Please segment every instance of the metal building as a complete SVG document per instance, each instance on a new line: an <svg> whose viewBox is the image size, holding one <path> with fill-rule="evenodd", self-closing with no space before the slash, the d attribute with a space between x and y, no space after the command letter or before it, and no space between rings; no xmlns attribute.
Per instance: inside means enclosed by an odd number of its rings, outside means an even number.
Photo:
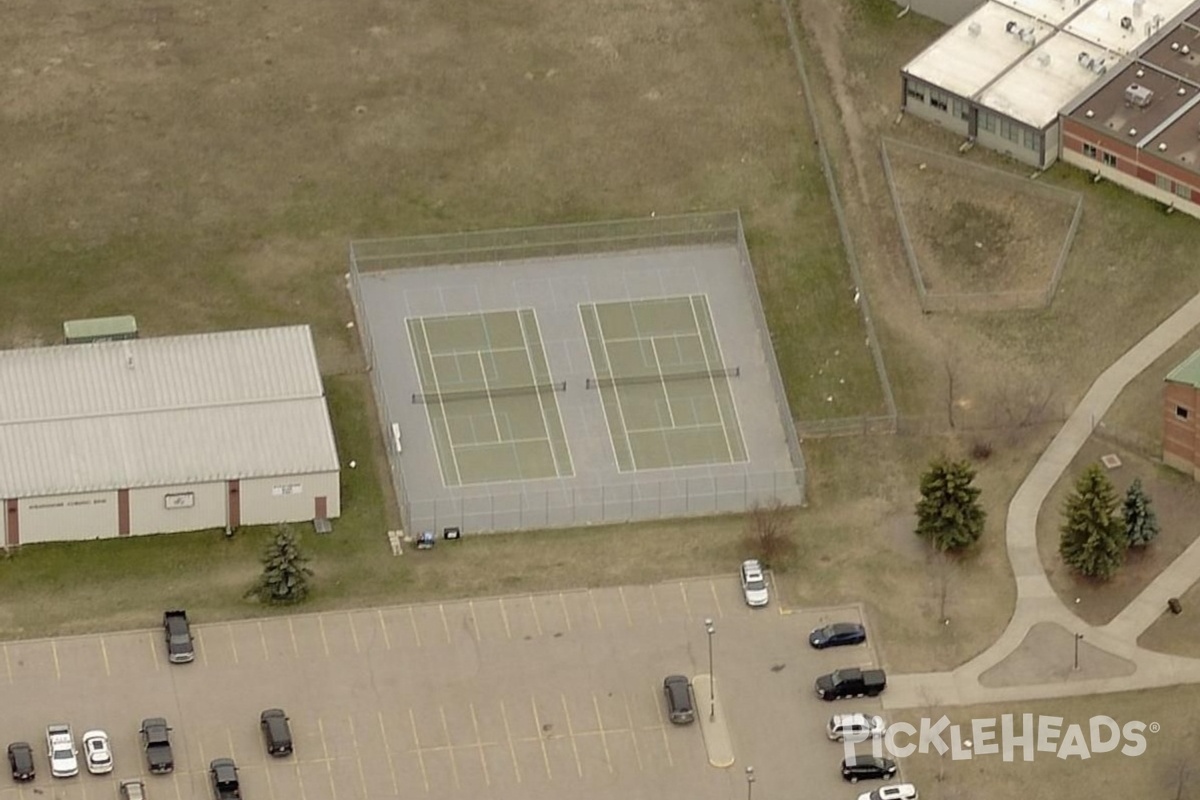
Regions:
<svg viewBox="0 0 1200 800"><path fill-rule="evenodd" d="M334 518L340 515L339 463L311 334L307 326L286 327L0 351L0 498L5 546L48 541L76 540Z"/></svg>

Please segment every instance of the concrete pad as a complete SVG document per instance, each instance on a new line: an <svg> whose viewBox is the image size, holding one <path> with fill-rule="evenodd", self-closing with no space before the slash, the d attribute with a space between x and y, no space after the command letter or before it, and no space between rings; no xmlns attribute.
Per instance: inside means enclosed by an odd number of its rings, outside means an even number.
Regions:
<svg viewBox="0 0 1200 800"><path fill-rule="evenodd" d="M710 675L704 674L694 676L692 682L697 708L696 716L702 732L709 762L713 767L724 768L732 766L736 761L722 703L718 700L710 702L710 689L715 689L715 685Z"/></svg>
<svg viewBox="0 0 1200 800"><path fill-rule="evenodd" d="M1053 623L1038 623L1032 627L1016 651L980 676L980 683L987 687L1018 686L1023 685L1120 677L1131 675L1138 669L1133 662L1102 650L1088 643L1086 636L1079 643L1079 669L1074 668L1075 633Z"/></svg>

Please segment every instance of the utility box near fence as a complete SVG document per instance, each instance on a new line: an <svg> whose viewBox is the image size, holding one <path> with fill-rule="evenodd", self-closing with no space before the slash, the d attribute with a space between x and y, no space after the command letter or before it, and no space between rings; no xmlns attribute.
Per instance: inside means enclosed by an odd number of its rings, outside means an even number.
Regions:
<svg viewBox="0 0 1200 800"><path fill-rule="evenodd" d="M67 321L63 323L65 342L70 344L134 339L138 337L137 323L133 316L120 316Z"/></svg>

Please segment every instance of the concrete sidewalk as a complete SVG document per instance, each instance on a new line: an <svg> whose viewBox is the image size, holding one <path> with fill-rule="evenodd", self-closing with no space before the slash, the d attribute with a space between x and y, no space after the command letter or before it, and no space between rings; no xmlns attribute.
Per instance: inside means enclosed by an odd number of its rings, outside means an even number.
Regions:
<svg viewBox="0 0 1200 800"><path fill-rule="evenodd" d="M953 671L892 676L883 698L885 708L913 708L1093 694L1200 682L1200 661L1138 649L1136 639L1165 610L1167 598L1180 595L1200 577L1200 541L1188 548L1108 625L1094 628L1076 617L1059 599L1049 582L1037 548L1037 519L1045 500L1122 390L1179 340L1200 325L1200 298L1198 294L1143 338L1099 376L1036 463L1010 502L1005 531L1007 551L1017 585L1017 603L1007 628L990 648ZM1049 623L1061 628L1071 643L1075 634L1081 634L1080 670L1063 670L1061 663L1039 663L1018 652L1036 626ZM1089 659L1093 665L1106 664L1104 671L1124 674L1083 674ZM1020 673L1016 684L1005 673ZM989 687L980 683L987 672ZM1133 665L1132 673L1121 663Z"/></svg>

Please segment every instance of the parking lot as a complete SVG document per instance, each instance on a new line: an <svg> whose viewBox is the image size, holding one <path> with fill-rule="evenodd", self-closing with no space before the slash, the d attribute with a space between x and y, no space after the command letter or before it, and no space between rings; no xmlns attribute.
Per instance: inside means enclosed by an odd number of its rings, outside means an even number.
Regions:
<svg viewBox="0 0 1200 800"><path fill-rule="evenodd" d="M878 701L821 703L811 690L815 675L837 667L873 663L867 646L813 652L805 643L808 630L827 621L860 619L858 609L782 613L776 600L764 611L745 608L735 577L277 618L207 625L195 624L197 659L189 665L168 665L159 629L5 644L0 672L0 737L34 744L39 778L28 785L3 784L0 800L110 798L121 778L144 776L151 799L209 797L206 769L211 758L231 755L240 766L244 797L301 800L428 796L442 798L608 798L650 797L727 798L745 792L744 766L755 765L755 795L857 796L838 774L841 747L826 740L823 727L831 712L879 711ZM709 645L704 618L714 619L712 647L717 690L738 760L731 770L709 766L700 725L674 726L665 720L660 683L667 673L708 673ZM103 728L111 735L117 767L112 775L51 780L43 742L46 723L68 721L79 738L89 728ZM140 720L165 715L173 729L177 770L169 776L147 776L136 737ZM286 760L266 757L256 722L261 709L282 706L291 718L297 753ZM708 697L697 697L698 713L708 713Z"/></svg>

